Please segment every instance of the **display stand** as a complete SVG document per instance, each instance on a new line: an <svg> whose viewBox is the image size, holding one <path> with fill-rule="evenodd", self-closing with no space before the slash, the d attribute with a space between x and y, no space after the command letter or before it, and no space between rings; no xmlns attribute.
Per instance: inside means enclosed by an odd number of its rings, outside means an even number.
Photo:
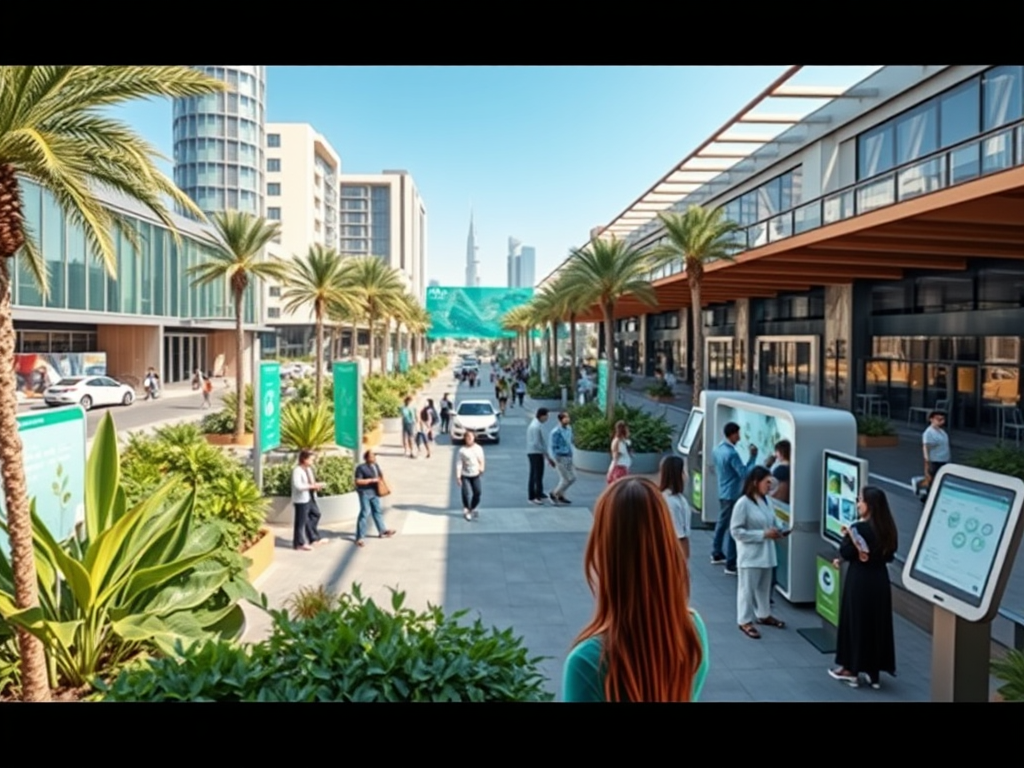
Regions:
<svg viewBox="0 0 1024 768"><path fill-rule="evenodd" d="M991 622L968 622L940 606L935 606L933 617L932 700L940 702L987 702L989 698L989 672L991 653Z"/></svg>
<svg viewBox="0 0 1024 768"><path fill-rule="evenodd" d="M842 589L848 567L847 563L841 562L840 568L836 568L832 562L836 552L823 551L818 553L817 564L817 583L815 605L816 611L821 618L821 625L817 627L803 628L797 629L797 633L809 642L822 653L835 653L837 646L839 614L840 610Z"/></svg>

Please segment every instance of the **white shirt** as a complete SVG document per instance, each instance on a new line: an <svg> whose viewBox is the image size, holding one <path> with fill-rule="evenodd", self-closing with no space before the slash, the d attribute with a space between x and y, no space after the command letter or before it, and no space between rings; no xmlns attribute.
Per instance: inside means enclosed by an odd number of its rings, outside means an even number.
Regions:
<svg viewBox="0 0 1024 768"><path fill-rule="evenodd" d="M458 457L461 477L475 477L481 474L484 463L484 454L480 444L475 444L471 446L462 446L459 450L457 455Z"/></svg>
<svg viewBox="0 0 1024 768"><path fill-rule="evenodd" d="M307 503L311 501L313 497L311 491L312 487L316 482L312 467L313 466L305 467L298 465L293 469L292 480L292 490L291 501L294 503Z"/></svg>
<svg viewBox="0 0 1024 768"><path fill-rule="evenodd" d="M688 538L690 531L691 509L685 497L681 494L673 494L666 489L663 494L669 509L671 513L676 532L677 538Z"/></svg>
<svg viewBox="0 0 1024 768"><path fill-rule="evenodd" d="M928 448L928 456L930 462L937 463L947 463L951 461L951 452L949 436L943 429L937 429L933 426L929 425L924 431L922 437L922 444Z"/></svg>
<svg viewBox="0 0 1024 768"><path fill-rule="evenodd" d="M617 456L616 454L614 461L614 464L627 468L631 467L632 462L632 458L629 452L629 446L631 441L629 439L619 440Z"/></svg>
<svg viewBox="0 0 1024 768"><path fill-rule="evenodd" d="M765 497L755 501L746 496L741 496L733 508L730 524L730 532L735 540L737 548L737 566L741 568L772 568L778 565L775 541L765 536L768 528L778 528L774 511Z"/></svg>

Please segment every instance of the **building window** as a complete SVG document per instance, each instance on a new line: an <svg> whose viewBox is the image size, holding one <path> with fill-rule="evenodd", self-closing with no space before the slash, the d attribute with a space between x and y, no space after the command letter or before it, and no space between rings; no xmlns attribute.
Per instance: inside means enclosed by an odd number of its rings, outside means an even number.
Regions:
<svg viewBox="0 0 1024 768"><path fill-rule="evenodd" d="M368 197L368 188L364 186L345 185L344 183L341 187L341 196L344 198L364 198Z"/></svg>
<svg viewBox="0 0 1024 768"><path fill-rule="evenodd" d="M269 297L274 298L279 298L281 294L281 288L278 286L269 286L268 293Z"/></svg>
<svg viewBox="0 0 1024 768"><path fill-rule="evenodd" d="M281 218L281 209L278 207L267 207L267 218L271 220L279 221Z"/></svg>
<svg viewBox="0 0 1024 768"><path fill-rule="evenodd" d="M267 313L268 318L272 319L276 319L280 318L281 314L280 309L275 307L270 307L272 308L268 308Z"/></svg>
<svg viewBox="0 0 1024 768"><path fill-rule="evenodd" d="M281 164L280 159L276 158L269 158L267 161L267 172L279 172L281 168Z"/></svg>
<svg viewBox="0 0 1024 768"><path fill-rule="evenodd" d="M275 182L267 184L267 196L280 196L281 192L281 187L280 183Z"/></svg>
<svg viewBox="0 0 1024 768"><path fill-rule="evenodd" d="M267 144L268 148L277 148L281 146L280 139L280 134L272 133L274 134L267 134Z"/></svg>

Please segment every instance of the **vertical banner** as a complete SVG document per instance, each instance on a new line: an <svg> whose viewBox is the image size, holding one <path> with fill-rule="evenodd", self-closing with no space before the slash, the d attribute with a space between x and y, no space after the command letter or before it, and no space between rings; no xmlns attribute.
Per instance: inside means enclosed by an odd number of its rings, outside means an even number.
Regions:
<svg viewBox="0 0 1024 768"><path fill-rule="evenodd" d="M831 561L819 555L817 559L817 571L815 605L817 613L830 625L838 627L840 606L840 576L839 569L835 567Z"/></svg>
<svg viewBox="0 0 1024 768"><path fill-rule="evenodd" d="M259 393L260 401L260 421L259 428L260 432L259 445L261 454L280 447L281 441L281 377L280 364L276 362L261 362L260 367Z"/></svg>
<svg viewBox="0 0 1024 768"><path fill-rule="evenodd" d="M393 373L396 371L394 349L388 348L386 355L386 373Z"/></svg>
<svg viewBox="0 0 1024 768"><path fill-rule="evenodd" d="M399 371L402 373L406 373L409 368L409 354L408 350L404 349L399 352Z"/></svg>
<svg viewBox="0 0 1024 768"><path fill-rule="evenodd" d="M362 446L362 385L358 362L335 362L333 368L335 419L335 442L338 446L352 450L357 456Z"/></svg>
<svg viewBox="0 0 1024 768"><path fill-rule="evenodd" d="M605 412L607 407L608 385L608 377L609 369L607 360L599 360L597 363L597 400L600 411Z"/></svg>

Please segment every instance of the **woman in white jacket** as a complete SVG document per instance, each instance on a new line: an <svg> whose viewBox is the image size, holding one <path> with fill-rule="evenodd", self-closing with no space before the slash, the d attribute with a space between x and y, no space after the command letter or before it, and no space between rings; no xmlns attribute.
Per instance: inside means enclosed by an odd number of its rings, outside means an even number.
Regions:
<svg viewBox="0 0 1024 768"><path fill-rule="evenodd" d="M782 628L785 623L770 615L770 595L773 571L777 564L775 541L783 537L783 533L776 523L776 516L767 499L772 480L770 471L762 466L755 466L745 478L743 494L733 507L730 531L737 544L738 589L737 596L738 623L740 630L753 639L759 639L760 635L754 623Z"/></svg>

